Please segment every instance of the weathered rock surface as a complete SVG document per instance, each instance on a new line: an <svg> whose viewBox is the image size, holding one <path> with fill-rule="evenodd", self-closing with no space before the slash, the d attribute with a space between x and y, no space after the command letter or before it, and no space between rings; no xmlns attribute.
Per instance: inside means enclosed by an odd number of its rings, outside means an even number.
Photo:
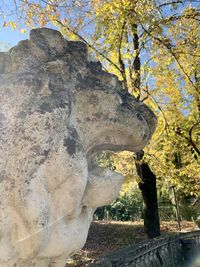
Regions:
<svg viewBox="0 0 200 267"><path fill-rule="evenodd" d="M7 267L63 267L66 259L82 247L85 243L92 215L96 207L107 204L116 197L122 183L122 175L96 166L93 162L96 152L104 150L125 150L136 151L142 149L147 143L155 128L156 122L154 114L143 104L125 92L115 76L102 71L100 62L88 62L87 57L87 47L82 42L70 42L65 40L60 33L54 30L44 28L32 30L30 34L30 40L22 41L7 53L0 53L0 192L1 196L0 207L0 267Z"/></svg>

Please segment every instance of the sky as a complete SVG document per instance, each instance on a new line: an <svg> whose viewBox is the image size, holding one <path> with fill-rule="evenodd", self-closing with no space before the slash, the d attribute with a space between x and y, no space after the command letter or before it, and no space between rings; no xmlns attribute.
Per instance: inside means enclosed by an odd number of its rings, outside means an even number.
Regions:
<svg viewBox="0 0 200 267"><path fill-rule="evenodd" d="M8 10L12 10L13 8L13 2L16 0L0 0L0 51L2 51L2 49L4 46L3 44L9 45L9 47L11 47L16 46L19 41L24 39L28 39L29 34L29 30L28 29L26 34L22 34L19 29L12 30L11 27L3 27L4 19L1 17L5 17L5 21L8 22L9 20L16 21L16 15L6 15L6 13L12 12ZM49 27L53 28L53 25L48 26L47 24L47 27ZM65 2L69 2L72 0L68 0ZM17 2L19 0L15 1ZM1 6L2 4L3 8ZM24 24L23 27L25 27Z"/></svg>
<svg viewBox="0 0 200 267"><path fill-rule="evenodd" d="M0 44L3 43L10 46L11 47L16 45L20 40L27 39L28 37L28 31L26 34L22 34L18 29L13 30L9 27L3 27L3 21L0 17Z"/></svg>
<svg viewBox="0 0 200 267"><path fill-rule="evenodd" d="M11 11L13 8L13 0L0 0L0 8L1 6L0 13L0 47L2 51L2 43L5 43L6 47L7 45L10 47L17 45L17 44L20 40L27 39L28 37L28 31L26 34L22 34L19 29L12 30L11 27L3 27L4 20L8 22L10 20L16 21L16 16L8 15Z"/></svg>

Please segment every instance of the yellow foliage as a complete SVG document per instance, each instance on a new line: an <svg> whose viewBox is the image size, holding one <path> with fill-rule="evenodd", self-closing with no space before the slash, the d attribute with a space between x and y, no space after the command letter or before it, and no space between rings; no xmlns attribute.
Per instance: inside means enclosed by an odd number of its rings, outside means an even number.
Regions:
<svg viewBox="0 0 200 267"><path fill-rule="evenodd" d="M9 21L9 24L13 31L16 27L16 24L12 21Z"/></svg>
<svg viewBox="0 0 200 267"><path fill-rule="evenodd" d="M26 33L26 29L20 29L20 31L23 35L24 34Z"/></svg>

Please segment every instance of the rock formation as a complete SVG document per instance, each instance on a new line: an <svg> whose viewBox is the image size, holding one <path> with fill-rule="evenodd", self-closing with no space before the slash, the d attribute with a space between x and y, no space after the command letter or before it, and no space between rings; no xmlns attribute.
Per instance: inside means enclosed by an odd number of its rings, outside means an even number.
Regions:
<svg viewBox="0 0 200 267"><path fill-rule="evenodd" d="M0 190L1 197L0 206L0 267L64 267L66 259L82 247L85 243L89 227L95 208L110 203L117 195L123 180L122 175L99 167L94 162L95 154L100 151L107 150L123 150L138 151L146 145L155 128L156 120L150 109L123 90L120 82L117 77L102 70L101 64L97 62L89 62L86 45L81 42L66 41L58 31L43 28L31 30L29 40L22 41L6 53L0 53Z"/></svg>

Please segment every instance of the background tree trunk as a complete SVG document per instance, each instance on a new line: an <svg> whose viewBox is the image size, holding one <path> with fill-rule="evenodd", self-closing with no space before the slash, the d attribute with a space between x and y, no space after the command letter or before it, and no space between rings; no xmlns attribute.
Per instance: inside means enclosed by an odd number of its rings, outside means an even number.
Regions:
<svg viewBox="0 0 200 267"><path fill-rule="evenodd" d="M143 151L136 153L135 166L136 164L137 173L142 181L138 184L142 194L144 203L144 208L143 212L144 216L144 227L145 231L149 238L153 238L159 236L160 236L160 223L159 216L157 199L156 178L155 174L152 172L148 164L142 160L144 153Z"/></svg>
<svg viewBox="0 0 200 267"><path fill-rule="evenodd" d="M149 238L153 238L160 235L160 223L158 209L157 197L156 178L155 174L151 170L148 164L142 160L144 155L144 151L136 152L135 166L136 164L137 173L140 178L142 182L138 184L141 191L143 197L144 207L143 211L144 217L144 227L145 231ZM137 98L140 99L141 97L141 81L140 77L141 67L140 52L140 48L138 32L138 25L133 23L132 27L133 41L135 53L135 58L133 63L133 67L135 75L134 83L133 85L138 93Z"/></svg>

